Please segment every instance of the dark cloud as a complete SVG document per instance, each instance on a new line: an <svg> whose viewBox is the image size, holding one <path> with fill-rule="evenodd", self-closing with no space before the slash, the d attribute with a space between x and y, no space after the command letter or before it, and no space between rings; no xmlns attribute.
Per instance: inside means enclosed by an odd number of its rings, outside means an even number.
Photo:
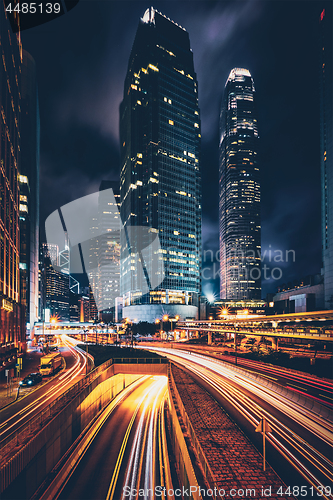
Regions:
<svg viewBox="0 0 333 500"><path fill-rule="evenodd" d="M310 1L201 1L183 2L175 1L154 2L154 7L180 24L189 32L199 84L199 92L202 126L203 249L218 250L218 121L220 102L227 77L232 67L246 67L251 71L257 92L258 121L261 139L260 153L262 193L262 248L295 249L296 261L283 266L283 281L320 271L320 200L317 29L320 9L325 2ZM49 213L60 206L97 189L102 178L116 179L119 174L118 120L120 104L129 55L139 19L150 4L140 1L109 1L82 1L70 13L49 24L23 32L23 45L36 59L38 75L41 121L41 224ZM206 289L217 292L219 283L217 279L203 283ZM263 283L264 292L275 290L275 280Z"/></svg>

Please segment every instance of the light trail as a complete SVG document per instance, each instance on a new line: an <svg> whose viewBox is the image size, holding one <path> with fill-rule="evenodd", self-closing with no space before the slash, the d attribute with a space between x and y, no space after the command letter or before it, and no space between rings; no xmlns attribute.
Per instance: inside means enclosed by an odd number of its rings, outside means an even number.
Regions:
<svg viewBox="0 0 333 500"><path fill-rule="evenodd" d="M305 373L294 373L284 367L274 366L253 360L243 358L239 358L239 366L248 368L251 371L265 377L269 376L257 371L254 371L264 367L264 368L267 373L299 382L309 386L309 387L323 390L333 394L333 382L328 380L322 380L317 377L309 375ZM200 350L208 356L211 355L218 355L222 361L224 360L230 363L230 356L224 356L221 352L208 350L204 348L200 349L195 349L195 351L189 351L184 347L178 347L186 352L194 352L198 350L198 354L200 354Z"/></svg>
<svg viewBox="0 0 333 500"><path fill-rule="evenodd" d="M146 490L154 490L156 483L156 473L159 469L156 465L161 457L156 453L157 449L156 442L160 435L158 432L165 397L167 381L166 377L159 377L144 393L140 399L135 409L125 434L117 461L109 487L106 499L111 500L115 498L116 491L121 487L122 491L122 499L134 500L137 495L124 495L124 487L131 491L139 490L140 486ZM123 483L120 485L121 481L120 473L126 448L128 444L132 428L135 428L130 454L124 477ZM141 410L139 421L135 426L135 421L140 410ZM163 460L168 460L164 455Z"/></svg>
<svg viewBox="0 0 333 500"><path fill-rule="evenodd" d="M321 493L320 489L333 483L333 462L317 450L274 415L277 410L302 427L332 448L333 440L332 426L312 412L303 408L271 390L248 378L243 374L238 373L216 360L197 354L159 348L149 348L165 354L172 360L196 375L217 392L243 416L254 428L264 416L274 432L266 435L266 439L317 491L320 496L326 500L333 498L333 494L327 495ZM250 394L254 394L263 404L254 401ZM250 393L249 397L246 393Z"/></svg>
<svg viewBox="0 0 333 500"><path fill-rule="evenodd" d="M19 424L24 422L28 417L46 405L45 403L50 402L63 392L68 389L74 379L85 373L85 369L87 360L84 354L72 347L71 343L66 338L62 338L62 341L69 350L75 359L75 364L64 373L54 379L52 386L47 389L45 393L42 394L16 413L5 420L0 427L0 438L15 428L19 427Z"/></svg>

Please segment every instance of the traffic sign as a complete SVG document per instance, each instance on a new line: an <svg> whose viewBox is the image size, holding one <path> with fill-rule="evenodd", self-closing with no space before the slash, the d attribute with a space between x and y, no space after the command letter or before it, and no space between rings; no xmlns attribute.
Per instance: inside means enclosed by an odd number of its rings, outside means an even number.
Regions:
<svg viewBox="0 0 333 500"><path fill-rule="evenodd" d="M265 419L261 419L258 425L255 430L255 432L259 432L272 433L272 429L270 427L268 423Z"/></svg>
<svg viewBox="0 0 333 500"><path fill-rule="evenodd" d="M265 441L266 433L272 433L272 430L269 425L265 418L262 418L259 423L255 430L255 432L261 432L263 437L263 469L265 472L266 468L266 450Z"/></svg>

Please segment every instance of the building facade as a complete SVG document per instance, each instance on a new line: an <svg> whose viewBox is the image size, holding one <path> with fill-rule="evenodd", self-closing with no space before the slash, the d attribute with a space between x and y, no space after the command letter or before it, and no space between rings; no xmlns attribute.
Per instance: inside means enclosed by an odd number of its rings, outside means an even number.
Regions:
<svg viewBox="0 0 333 500"><path fill-rule="evenodd" d="M136 321L153 321L164 314L177 315L183 318L197 317L201 283L201 193L200 160L201 131L197 81L188 33L181 27L151 7L145 13L139 24L130 57L124 88L124 96L120 108L121 168L121 215L124 228L121 241L121 294L123 298L123 316ZM158 236L159 244L153 239Z"/></svg>
<svg viewBox="0 0 333 500"><path fill-rule="evenodd" d="M110 316L114 317L115 300L120 294L120 232L121 228L120 209L120 201L119 182L111 181L102 181L99 190L97 223L98 221L97 253L97 276L98 282L97 293L95 297L97 307L100 315L106 314Z"/></svg>
<svg viewBox="0 0 333 500"><path fill-rule="evenodd" d="M57 316L58 320L63 321L70 321L70 299L69 278L69 274L58 270L53 267L49 258L45 258L45 309L49 309L50 313L50 316Z"/></svg>
<svg viewBox="0 0 333 500"><path fill-rule="evenodd" d="M325 6L320 15L319 27L320 33L320 44L319 48L320 54L320 152L321 174L322 208L322 252L324 283L324 292L325 300L324 305L326 309L333 309L333 129L332 124L333 114L332 103L333 99L332 64L332 46L333 42L332 37L332 5L326 1Z"/></svg>
<svg viewBox="0 0 333 500"><path fill-rule="evenodd" d="M26 321L31 329L38 318L38 268L39 246L39 115L35 63L30 54L23 49L22 70L22 89L21 93L22 127L20 181L20 274L21 300L24 305L26 313Z"/></svg>
<svg viewBox="0 0 333 500"><path fill-rule="evenodd" d="M261 239L260 204L260 183L258 159L258 143L259 139L255 103L255 93L254 82L248 69L234 68L230 73L227 80L222 101L220 116L220 135L219 202L220 262L220 298L230 300L257 300L261 298Z"/></svg>
<svg viewBox="0 0 333 500"><path fill-rule="evenodd" d="M19 264L20 260L20 226L19 222L20 212L20 188L19 181L21 162L21 138L22 132L21 121L22 117L21 112L22 101L21 86L22 58L22 48L19 30L16 34L12 33L3 2L0 3L0 51L1 55L0 68L0 129L1 133L0 142L0 371L15 365L18 352L24 350L26 345L25 317L24 306L21 305Z"/></svg>

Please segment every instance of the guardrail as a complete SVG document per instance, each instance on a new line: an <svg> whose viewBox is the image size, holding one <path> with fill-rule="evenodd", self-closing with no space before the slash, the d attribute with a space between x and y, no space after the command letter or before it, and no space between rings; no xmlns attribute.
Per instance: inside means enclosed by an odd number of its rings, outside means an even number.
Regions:
<svg viewBox="0 0 333 500"><path fill-rule="evenodd" d="M204 333L208 332L217 333L226 333L233 334L237 333L237 335L263 336L285 338L299 338L312 340L333 341L333 331L328 333L322 332L296 332L278 331L275 329L266 329L262 330L256 329L257 330L246 329L246 327L232 327L212 325L213 326L205 326L201 325L197 327L192 325L182 328L185 330Z"/></svg>
<svg viewBox="0 0 333 500"><path fill-rule="evenodd" d="M105 370L113 364L113 359L110 359L86 375L85 378L80 380L59 396L46 408L35 415L2 440L0 442L0 465L6 456L10 453L12 449L19 447L30 439L30 435L35 433L38 430L52 417L70 400L74 398L85 386L90 384L94 380Z"/></svg>
<svg viewBox="0 0 333 500"><path fill-rule="evenodd" d="M114 365L115 364L166 364L168 363L168 359L166 358L113 358Z"/></svg>

